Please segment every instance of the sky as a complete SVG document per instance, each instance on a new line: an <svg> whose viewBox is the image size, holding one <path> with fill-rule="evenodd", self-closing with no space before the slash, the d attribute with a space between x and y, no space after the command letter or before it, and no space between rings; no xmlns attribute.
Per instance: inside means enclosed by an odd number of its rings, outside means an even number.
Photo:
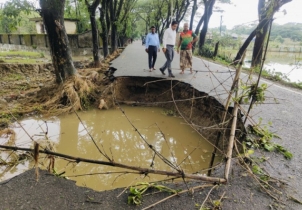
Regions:
<svg viewBox="0 0 302 210"><path fill-rule="evenodd" d="M239 25L253 23L257 23L258 19L257 14L257 10L258 0L231 0L232 4L216 4L216 6L219 6L225 11L221 13L219 12L214 12L210 19L209 26L210 28L219 27L220 23L221 16L222 14L222 25L226 25L228 29L232 29L235 25ZM281 7L280 12L276 13L274 17L275 17L274 23L283 24L290 22L297 22L302 23L302 15L301 11L302 5L302 0L293 0ZM203 7L200 7L199 10L201 16L203 12ZM0 0L0 3L3 3L7 0ZM284 10L288 13L284 16ZM195 22L199 19L197 16ZM37 2L39 0L32 0ZM195 26L198 23L194 23Z"/></svg>
<svg viewBox="0 0 302 210"><path fill-rule="evenodd" d="M221 8L225 11L221 13L219 12L214 12L210 19L209 26L211 28L220 26L220 20L222 14L222 25L226 25L228 29L232 28L236 25L240 25L244 24L248 25L250 23L258 23L258 0L231 0L232 4L217 4L217 6L221 6ZM274 17L275 18L274 23L281 24L281 25L290 22L297 22L302 23L302 15L301 11L302 5L302 0L293 0L281 7L280 11L275 14ZM283 11L287 11L285 16ZM203 12L203 9L200 10Z"/></svg>

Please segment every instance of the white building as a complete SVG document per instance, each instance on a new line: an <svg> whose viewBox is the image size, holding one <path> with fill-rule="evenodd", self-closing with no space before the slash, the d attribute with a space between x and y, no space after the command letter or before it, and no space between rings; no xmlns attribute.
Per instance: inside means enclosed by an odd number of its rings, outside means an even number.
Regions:
<svg viewBox="0 0 302 210"><path fill-rule="evenodd" d="M64 21L65 29L67 34L76 34L77 32L77 19L65 18ZM30 20L35 22L36 26L37 33L40 34L46 34L46 31L43 22L42 18L31 18Z"/></svg>

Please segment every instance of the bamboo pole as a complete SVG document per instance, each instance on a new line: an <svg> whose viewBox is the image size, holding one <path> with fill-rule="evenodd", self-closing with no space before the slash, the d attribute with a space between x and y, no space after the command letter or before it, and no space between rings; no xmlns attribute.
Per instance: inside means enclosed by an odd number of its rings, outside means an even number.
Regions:
<svg viewBox="0 0 302 210"><path fill-rule="evenodd" d="M227 160L225 170L225 178L228 182L228 177L231 164L232 156L232 150L233 150L235 134L237 121L238 105L239 104L235 102L235 104L233 112L233 119L229 141L227 155Z"/></svg>
<svg viewBox="0 0 302 210"><path fill-rule="evenodd" d="M232 84L231 89L229 93L225 107L225 109L223 113L223 117L221 122L221 126L223 127L225 122L225 120L229 106L232 95L234 91L235 87L238 87L238 83L241 72L242 67L244 59L245 59L246 52L245 50L240 60L238 69L236 70L236 74ZM219 144L222 133L223 132L219 131L215 142L215 146L213 150L211 159L208 172L208 176L211 176L212 169L214 164L215 156L216 156L217 148Z"/></svg>
<svg viewBox="0 0 302 210"><path fill-rule="evenodd" d="M234 101L234 107L232 115L233 113L233 119L231 128L231 132L230 134L228 147L227 154L227 160L225 168L225 178L228 182L229 171L231 166L232 154L233 149L234 145L235 134L236 130L237 121L238 107L239 107L238 102ZM235 98L237 98L238 94L238 88L235 93ZM238 79L237 82L236 86L238 86Z"/></svg>
<svg viewBox="0 0 302 210"><path fill-rule="evenodd" d="M229 107L230 101L235 88L235 87L239 88L238 87L239 78L241 73L243 63L246 55L246 51L245 50L241 58L238 69L236 70L236 74L232 84L230 92L228 96L227 101L225 105L225 109L223 118L223 122L224 122L226 117L227 111Z"/></svg>
<svg viewBox="0 0 302 210"><path fill-rule="evenodd" d="M45 149L43 150L39 150L39 153L41 153L55 156L60 157L77 162L77 163L82 162L90 163L94 164L105 165L113 167L123 168L132 170L137 171L138 171L142 174L156 174L161 175L172 176L177 178L182 177L180 178L185 178L203 181L215 183L226 183L226 179L222 178L214 177L203 176L194 174L186 174L182 172L171 172L167 171L159 170L144 168L133 166L131 166L111 161L112 162L97 160L89 159L77 157L55 152ZM13 147L13 146L0 145L0 148L9 149L9 150L18 151L26 151L33 152L34 150L30 148Z"/></svg>

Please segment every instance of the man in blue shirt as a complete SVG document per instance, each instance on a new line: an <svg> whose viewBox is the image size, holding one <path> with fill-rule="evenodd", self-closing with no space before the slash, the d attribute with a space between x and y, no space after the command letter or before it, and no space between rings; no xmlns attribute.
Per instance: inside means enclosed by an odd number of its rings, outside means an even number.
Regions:
<svg viewBox="0 0 302 210"><path fill-rule="evenodd" d="M147 35L145 44L146 48L145 50L148 54L148 58L149 70L151 73L153 69L154 70L156 69L154 68L157 57L157 52L160 52L160 45L159 38L157 33L155 33L155 27L153 26L151 26L151 33L150 33Z"/></svg>

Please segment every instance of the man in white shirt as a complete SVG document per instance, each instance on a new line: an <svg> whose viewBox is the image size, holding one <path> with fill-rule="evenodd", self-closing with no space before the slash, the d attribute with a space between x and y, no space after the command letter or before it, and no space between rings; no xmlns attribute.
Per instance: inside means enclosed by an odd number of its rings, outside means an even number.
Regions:
<svg viewBox="0 0 302 210"><path fill-rule="evenodd" d="M163 38L163 47L162 49L165 54L166 58L167 59L165 63L160 69L160 70L164 76L165 74L164 72L167 67L168 69L169 77L174 77L174 75L172 73L171 64L173 60L174 56L174 46L176 42L176 29L178 25L179 24L175 21L172 21L171 27L165 30Z"/></svg>

